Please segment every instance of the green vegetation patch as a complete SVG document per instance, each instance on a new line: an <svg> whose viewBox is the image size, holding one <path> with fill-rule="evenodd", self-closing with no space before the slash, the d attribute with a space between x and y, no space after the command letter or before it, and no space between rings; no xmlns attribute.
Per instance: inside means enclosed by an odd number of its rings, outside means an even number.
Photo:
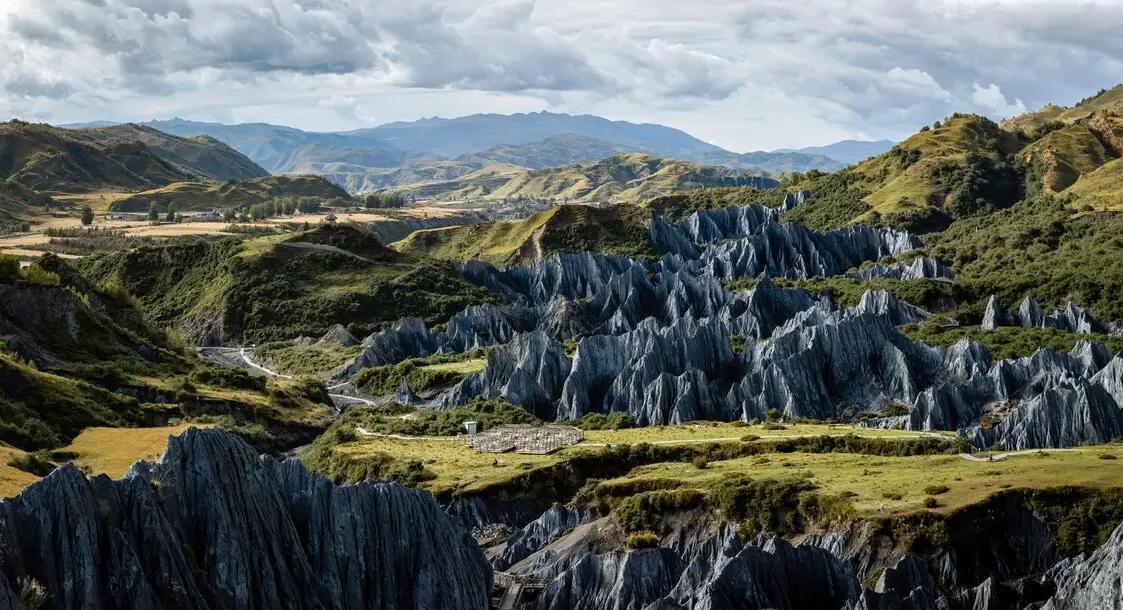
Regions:
<svg viewBox="0 0 1123 610"><path fill-rule="evenodd" d="M400 383L404 380L414 392L425 393L449 387L470 375L483 369L486 364L486 355L489 350L484 348L478 348L469 352L457 354L445 354L435 355L428 358L417 358L404 361L397 364L366 368L359 371L353 379L353 383L362 391L370 395L383 396L395 393L398 389Z"/></svg>
<svg viewBox="0 0 1123 610"><path fill-rule="evenodd" d="M910 338L934 346L952 346L964 337L969 338L984 346L993 359L997 360L1030 356L1039 349L1050 349L1056 351L1071 351L1078 342L1084 340L1103 343L1111 354L1123 351L1123 338L1105 335L1085 334L1076 334L1054 329L1010 327L1002 327L989 331L982 331L975 325L946 328L926 324L920 325L910 324L901 327L901 331Z"/></svg>
<svg viewBox="0 0 1123 610"><path fill-rule="evenodd" d="M467 283L450 264L418 261L382 247L376 237L347 226L325 226L301 233L248 239L201 240L90 257L79 262L83 271L102 282L115 281L127 288L143 304L146 313L157 326L175 326L189 340L199 342L218 333L223 340L250 343L286 340L301 336L319 336L335 323L353 324L355 332L364 336L404 316L420 316L431 325L445 322L450 316L469 305L495 302L495 297L485 289Z"/></svg>
<svg viewBox="0 0 1123 610"><path fill-rule="evenodd" d="M336 344L295 345L289 342L274 342L258 345L254 351L254 355L272 369L283 374L294 376L308 376L318 378L325 378L329 376L344 363L360 354L362 350L361 346L346 347Z"/></svg>

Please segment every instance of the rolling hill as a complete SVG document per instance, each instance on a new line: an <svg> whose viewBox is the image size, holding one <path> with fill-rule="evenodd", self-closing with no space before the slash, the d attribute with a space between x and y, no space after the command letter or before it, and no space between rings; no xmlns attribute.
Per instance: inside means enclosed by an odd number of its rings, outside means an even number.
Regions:
<svg viewBox="0 0 1123 610"><path fill-rule="evenodd" d="M499 265L518 263L532 264L556 251L587 251L634 256L654 256L655 252L646 235L651 212L639 206L623 204L603 208L581 205L557 205L520 221L499 221L445 228L417 231L392 246L400 252L414 256L463 262L475 258Z"/></svg>
<svg viewBox="0 0 1123 610"><path fill-rule="evenodd" d="M131 142L142 142L160 158L199 178L224 181L231 180L243 180L268 176L268 172L245 156L211 136L178 137L151 127L132 123L80 130L82 136L106 146L113 146Z"/></svg>
<svg viewBox="0 0 1123 610"><path fill-rule="evenodd" d="M268 199L280 196L313 197L319 199L350 199L350 195L340 187L318 176L298 176L269 176L240 181L232 181L220 183L191 181L175 182L156 189L151 189L116 200L110 206L110 211L135 213L148 211L154 203L160 212L165 212L173 201L178 211L238 208L264 202Z"/></svg>
<svg viewBox="0 0 1123 610"><path fill-rule="evenodd" d="M581 162L557 168L534 170L502 165L490 166L449 181L405 186L393 190L406 195L452 199L479 198L497 200L508 198L540 198L564 200L634 202L682 190L716 186L776 186L776 182L757 173L676 160L658 158L640 153L622 153L594 162Z"/></svg>
<svg viewBox="0 0 1123 610"><path fill-rule="evenodd" d="M956 114L910 136L886 152L839 172L799 184L798 188L814 190L810 204L792 212L789 218L824 229L855 222L873 222L924 231L944 229L953 220L989 210L1001 209L1038 192L1054 195L1073 209L1086 211L1123 210L1123 160L1123 84L1091 97L1070 108L1052 106L1005 121L1002 125L975 115Z"/></svg>
<svg viewBox="0 0 1123 610"><path fill-rule="evenodd" d="M149 188L192 177L188 172L159 157L144 143L136 141L108 141L88 137L83 131L57 128L49 125L11 121L0 125L0 179L17 183L37 191L60 192L80 192L102 188L135 189Z"/></svg>
<svg viewBox="0 0 1123 610"><path fill-rule="evenodd" d="M142 247L83 258L77 265L96 282L121 285L134 295L154 325L173 327L194 344L249 343L291 339L300 336L320 336L335 324L349 325L360 336L405 316L423 317L430 325L444 320L467 305L493 301L493 295L463 280L450 264L428 262L387 248L374 236L352 226L320 226L313 230L248 239L195 240Z"/></svg>
<svg viewBox="0 0 1123 610"><path fill-rule="evenodd" d="M320 175L354 193L422 182L454 179L495 163L542 170L583 161L596 161L620 152L635 152L739 169L757 169L776 174L814 169L834 172L845 164L822 154L793 151L734 153L695 138L679 130L659 125L612 121L599 117L541 112L509 115L489 114L446 119L438 118L393 123L344 133L320 133L261 123L230 125L173 119L142 124L177 136L209 136L222 141L273 173L310 173Z"/></svg>
<svg viewBox="0 0 1123 610"><path fill-rule="evenodd" d="M146 127L129 124L85 129L68 129L13 120L0 125L0 179L19 184L36 191L68 193L103 189L136 190L160 186L176 181L205 179L214 180L243 179L268 176L266 171L226 145L212 138L180 138Z"/></svg>

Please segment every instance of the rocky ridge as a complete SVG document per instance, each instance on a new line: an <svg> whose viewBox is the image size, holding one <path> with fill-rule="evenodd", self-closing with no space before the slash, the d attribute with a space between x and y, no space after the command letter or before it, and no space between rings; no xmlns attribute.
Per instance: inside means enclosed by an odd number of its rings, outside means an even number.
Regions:
<svg viewBox="0 0 1123 610"><path fill-rule="evenodd" d="M981 330L993 330L998 327L1015 326L1026 328L1046 328L1062 330L1068 332L1086 334L1119 334L1119 330L1099 321L1078 305L1070 302L1061 310L1045 314L1037 300L1030 296L1025 297L1016 312L1008 312L998 302L996 297L992 295L988 300L981 326Z"/></svg>
<svg viewBox="0 0 1123 610"><path fill-rule="evenodd" d="M298 462L259 457L247 444L223 432L191 429L181 437L172 437L162 458L154 463L137 462L123 480L113 481L102 475L87 480L74 466L64 466L12 499L0 501L0 607L16 607L17 591L32 578L49 594L48 608L118 608L488 608L492 570L467 533L446 516L428 494L389 483L365 483L341 488L307 471Z"/></svg>
<svg viewBox="0 0 1123 610"><path fill-rule="evenodd" d="M907 233L858 227L822 234L779 222L775 210L752 206L697 212L674 224L659 216L651 222L651 240L668 254L653 262L589 253L557 253L532 267L518 266L501 270L477 261L462 267L463 277L498 294L507 305L470 308L454 317L444 330L435 331L412 319L367 339L365 352L343 371L447 351L461 351L482 345L504 345L489 352L486 369L465 379L440 398L440 406L464 405L477 396L507 399L546 420L578 419L589 413L628 412L642 425L672 424L698 419L759 420L773 407L792 417L845 420L872 413L867 425L918 430L960 430L980 446L1000 445L1008 449L1069 446L1112 439L1123 431L1123 405L1110 356L1100 344L1081 343L1071 354L1041 351L1029 358L994 362L981 345L967 339L950 347L933 348L905 337L896 326L923 320L929 314L882 291L867 291L856 307L843 307L799 289L779 289L769 276L800 277L840 274L867 261L904 254L921 243ZM919 258L899 269L902 277L944 278L950 271L930 259ZM1071 305L1064 315L1031 319L1071 321L1070 330L1097 327L1083 311ZM754 289L731 293L722 282L748 273L761 275ZM891 405L905 405L907 416L875 417ZM573 339L577 348L570 359L561 343Z"/></svg>

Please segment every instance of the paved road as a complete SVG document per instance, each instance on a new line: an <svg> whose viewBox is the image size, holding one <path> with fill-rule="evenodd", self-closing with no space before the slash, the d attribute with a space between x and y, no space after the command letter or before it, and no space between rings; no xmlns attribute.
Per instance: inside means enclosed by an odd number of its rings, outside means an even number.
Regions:
<svg viewBox="0 0 1123 610"><path fill-rule="evenodd" d="M237 366L241 364L248 368L265 376L292 380L294 376L282 374L266 367L252 359L248 350L244 348L202 348L199 354L214 362L228 366ZM346 382L328 387L329 397L333 399L337 407L353 404L374 405L375 401L362 397L330 392L350 384Z"/></svg>

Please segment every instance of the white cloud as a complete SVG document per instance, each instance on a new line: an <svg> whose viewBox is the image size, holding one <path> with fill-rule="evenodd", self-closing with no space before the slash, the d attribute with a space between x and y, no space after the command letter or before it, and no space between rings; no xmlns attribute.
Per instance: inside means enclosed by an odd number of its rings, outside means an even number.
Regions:
<svg viewBox="0 0 1123 610"><path fill-rule="evenodd" d="M485 111L558 110L597 113L628 120L668 122L721 145L741 150L822 143L844 137L901 137L954 111L976 111L1000 118L1051 102L1070 103L1117 80L1123 72L1123 13L1115 2L1090 0L1077 6L1041 0L1002 2L975 0L821 0L811 3L765 0L673 2L669 0L593 0L577 3L522 0L90 0L6 0L0 4L0 55L8 60L0 76L0 114L57 122L102 118L135 120L174 114L200 119L280 121L311 129L344 129L429 114L457 115Z"/></svg>
<svg viewBox="0 0 1123 610"><path fill-rule="evenodd" d="M986 114L996 118L1005 118L1026 112L1026 107L1020 99L1015 99L1012 103L1008 101L999 86L993 83L986 87L982 87L976 83L973 83L974 90L971 96L971 101Z"/></svg>

